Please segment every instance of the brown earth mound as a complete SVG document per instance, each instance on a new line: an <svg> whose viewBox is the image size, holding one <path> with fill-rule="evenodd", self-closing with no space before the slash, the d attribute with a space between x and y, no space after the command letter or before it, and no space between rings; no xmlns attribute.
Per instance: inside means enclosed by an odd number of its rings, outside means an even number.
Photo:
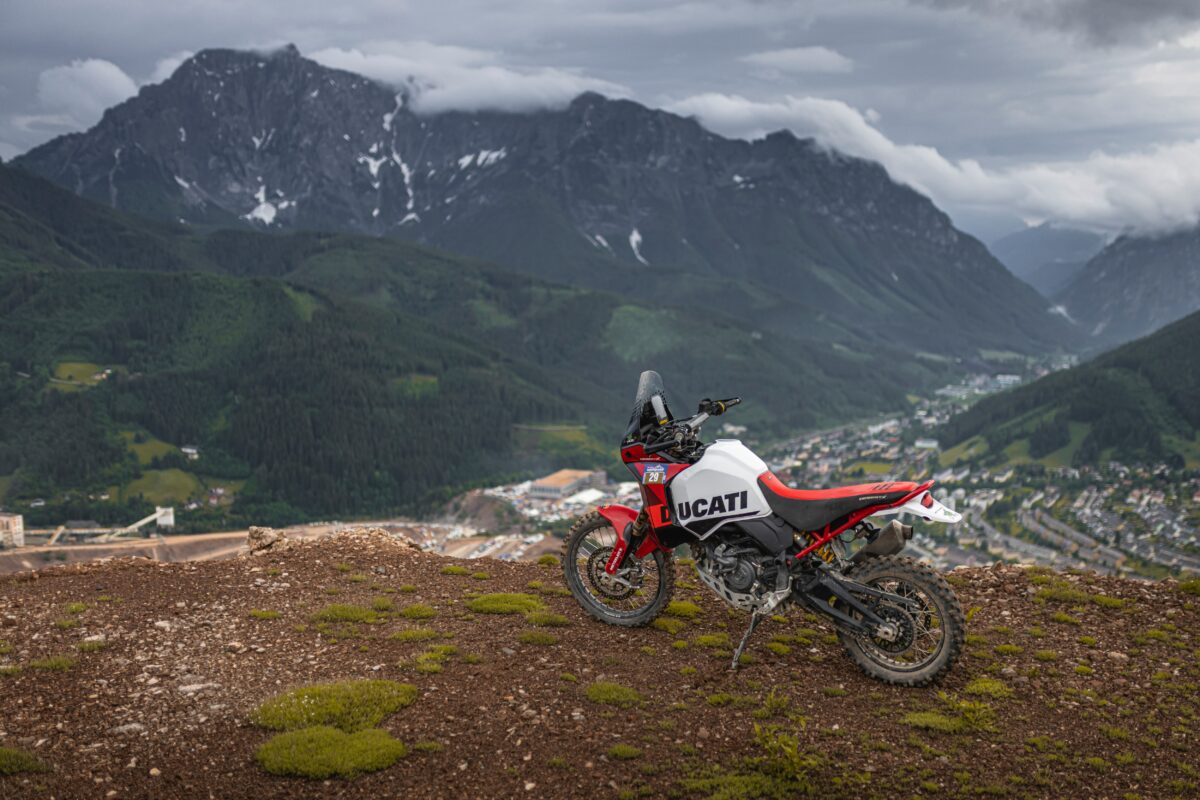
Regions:
<svg viewBox="0 0 1200 800"><path fill-rule="evenodd" d="M680 566L676 600L693 602L655 628L624 630L592 622L566 594L557 566L443 559L365 532L228 561L172 564L130 560L60 567L0 579L0 798L528 797L978 797L1183 797L1197 793L1198 599L1174 583L1146 584L1086 575L1056 575L1008 567L956 571L951 577L970 615L968 652L940 687L917 690L886 687L858 674L824 624L796 609L759 629L742 670L727 672L728 648L745 623L698 585L690 566ZM276 734L252 723L253 712L265 700L302 685L352 679L387 679L417 686L416 700L378 722L409 751L392 766L352 779L309 780L268 775L254 754ZM472 606L475 596L488 593L531 594L544 613L526 614L531 601L509 598ZM33 755L48 771L5 774L6 765L29 767L3 747ZM392 747L387 736L372 727L359 743ZM497 605L520 613L481 613ZM353 738L326 727L330 739Z"/></svg>

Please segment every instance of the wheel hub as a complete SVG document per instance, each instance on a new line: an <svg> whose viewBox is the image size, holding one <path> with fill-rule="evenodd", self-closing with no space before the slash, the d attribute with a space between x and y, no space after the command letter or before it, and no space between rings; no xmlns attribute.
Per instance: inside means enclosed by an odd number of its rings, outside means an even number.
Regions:
<svg viewBox="0 0 1200 800"><path fill-rule="evenodd" d="M596 591L603 597L613 600L622 600L631 596L637 588L633 581L628 585L617 581L604 570L607 562L613 551L613 546L599 548L592 553L587 562L587 572L589 580Z"/></svg>
<svg viewBox="0 0 1200 800"><path fill-rule="evenodd" d="M912 646L915 636L915 625L910 615L902 610L892 606L881 606L873 609L877 616L884 620L884 624L880 625L872 637L875 646L889 653L895 654L905 652Z"/></svg>

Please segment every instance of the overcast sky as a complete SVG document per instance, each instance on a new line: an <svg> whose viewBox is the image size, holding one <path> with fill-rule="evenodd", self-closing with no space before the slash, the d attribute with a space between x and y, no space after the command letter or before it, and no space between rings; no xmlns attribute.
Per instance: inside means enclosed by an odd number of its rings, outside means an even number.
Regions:
<svg viewBox="0 0 1200 800"><path fill-rule="evenodd" d="M1200 0L861 0L840 4L790 0L530 0L501 3L490 0L257 0L0 0L0 155L7 159L60 133L88 128L108 106L163 78L188 54L206 47L266 48L293 41L310 58L392 82L412 80L422 88L418 107L429 113L448 108L559 106L585 88L696 116L708 127L725 135L751 137L786 127L847 152L881 161L894 177L928 194L963 227L987 239L1025 223L1051 220L1111 231L1164 229L1194 223L1200 215Z"/></svg>

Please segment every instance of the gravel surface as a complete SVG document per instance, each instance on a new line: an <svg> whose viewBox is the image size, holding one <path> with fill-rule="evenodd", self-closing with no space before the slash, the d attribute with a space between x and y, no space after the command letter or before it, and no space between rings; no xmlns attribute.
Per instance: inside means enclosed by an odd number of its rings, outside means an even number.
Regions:
<svg viewBox="0 0 1200 800"><path fill-rule="evenodd" d="M920 690L885 687L858 673L824 624L796 609L760 628L749 650L753 662L730 674L722 648L705 647L706 636L740 637L746 618L725 608L681 565L676 599L696 601L703 611L674 634L654 628L624 630L592 622L564 592L559 567L445 559L363 532L228 561L166 564L134 559L60 567L0 578L0 666L19 667L0 677L0 746L34 753L50 771L0 777L0 798L529 797L707 796L688 781L701 776L745 773L763 753L754 728L772 726L798 737L800 751L821 756L802 776L823 797L1195 797L1200 789L1200 748L1197 744L1199 599L1172 582L1140 583L1090 575L1053 575L1011 567L957 570L950 576L970 616L967 653L941 686ZM311 781L267 775L253 756L271 734L250 724L249 712L274 694L305 684L357 678L388 678L419 686L419 699L381 724L412 751L393 767L351 780ZM531 592L569 625L534 628L520 615L476 615L465 605L473 593ZM318 623L313 614L332 603L387 606L373 624ZM914 711L960 720L963 700L987 704L978 723L950 733L920 727ZM591 702L585 690L599 680L634 688L644 700L627 708ZM414 660L433 643L458 647L439 673L418 671ZM395 632L420 626L442 634L434 642L390 639ZM433 607L434 617L414 620L396 612L416 603ZM535 629L558 637L555 644L524 644L520 637ZM39 661L56 655L75 659L63 670L38 668ZM637 748L630 759L608 754L617 743ZM441 573L455 563L487 578Z"/></svg>

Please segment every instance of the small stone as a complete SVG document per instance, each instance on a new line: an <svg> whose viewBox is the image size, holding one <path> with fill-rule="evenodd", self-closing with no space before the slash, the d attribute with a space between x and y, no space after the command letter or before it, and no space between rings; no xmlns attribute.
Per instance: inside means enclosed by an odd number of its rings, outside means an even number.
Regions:
<svg viewBox="0 0 1200 800"><path fill-rule="evenodd" d="M149 771L149 775L152 777L157 777L161 776L161 771L157 768L151 768Z"/></svg>
<svg viewBox="0 0 1200 800"><path fill-rule="evenodd" d="M536 787L536 783L527 781L524 785L525 791L531 791Z"/></svg>
<svg viewBox="0 0 1200 800"><path fill-rule="evenodd" d="M170 622L166 620L159 620L154 623L154 627L165 631L169 631L173 628Z"/></svg>
<svg viewBox="0 0 1200 800"><path fill-rule="evenodd" d="M129 735L144 732L146 729L144 725L135 722L115 727L109 730L109 733L115 735Z"/></svg>
<svg viewBox="0 0 1200 800"><path fill-rule="evenodd" d="M1129 661L1129 656L1122 652L1117 651L1113 651L1108 653L1109 658L1118 661Z"/></svg>

